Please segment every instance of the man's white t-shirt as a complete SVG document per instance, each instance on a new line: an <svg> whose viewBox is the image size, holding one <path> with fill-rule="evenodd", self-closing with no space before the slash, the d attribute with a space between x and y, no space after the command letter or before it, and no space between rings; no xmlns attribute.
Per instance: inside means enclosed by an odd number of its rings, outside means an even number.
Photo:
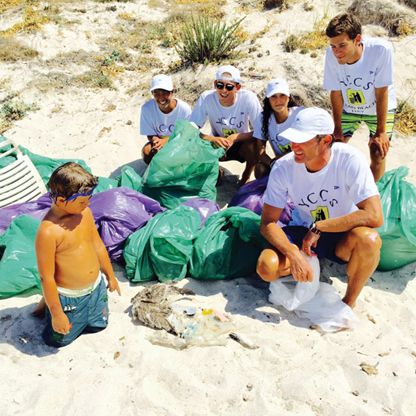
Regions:
<svg viewBox="0 0 416 416"><path fill-rule="evenodd" d="M177 120L189 120L191 109L189 105L183 101L176 98L177 104L175 108L170 113L166 114L161 111L154 99L148 101L141 107L140 126L140 134L148 136L169 136L173 131Z"/></svg>
<svg viewBox="0 0 416 416"><path fill-rule="evenodd" d="M330 47L326 51L324 78L324 89L331 91L342 91L344 104L343 109L346 113L376 115L376 105L375 88L388 86L388 110L392 110L396 108L397 104L395 92L393 85L393 49L391 43L381 38L371 38L363 37L362 41L363 45L363 51L359 60L353 64L339 64L336 59Z"/></svg>
<svg viewBox="0 0 416 416"><path fill-rule="evenodd" d="M310 226L311 222L332 218L341 217L357 210L357 204L368 198L379 194L367 161L359 150L345 143L334 143L331 149L331 156L327 165L318 172L308 172L304 164L295 162L293 152L292 152L277 160L273 166L264 197L264 202L274 207L283 208L289 198L295 204L298 220L297 225Z"/></svg>
<svg viewBox="0 0 416 416"><path fill-rule="evenodd" d="M289 112L288 118L282 123L277 123L273 111L269 118L268 128L269 140L275 154L277 158L278 157L290 150L290 141L289 141L281 136L280 133L291 127L291 125L295 119L297 114L303 107L295 107L297 106L288 108ZM264 141L268 140L264 136L262 131L263 117L263 111L256 119L254 123L254 130L253 137L260 140Z"/></svg>
<svg viewBox="0 0 416 416"><path fill-rule="evenodd" d="M208 118L211 128L213 136L220 137L227 137L232 134L237 133L245 133L251 131L250 122L253 126L255 120L261 111L261 106L257 97L252 91L240 89L236 96L236 101L232 106L226 107L220 104L216 91L212 90L204 91L199 98L192 113L190 120L200 127L203 126Z"/></svg>

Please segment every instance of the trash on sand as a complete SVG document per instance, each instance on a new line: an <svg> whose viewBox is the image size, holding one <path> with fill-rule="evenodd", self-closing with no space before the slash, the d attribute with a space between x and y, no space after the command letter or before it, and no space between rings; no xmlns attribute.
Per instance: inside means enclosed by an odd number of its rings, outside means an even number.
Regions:
<svg viewBox="0 0 416 416"><path fill-rule="evenodd" d="M188 290L165 284L156 284L141 291L132 300L132 317L152 329L164 329L153 334L147 339L154 344L177 349L182 349L192 346L222 346L226 344L229 336L236 328L230 317L225 312L210 308L199 307L191 297L194 293Z"/></svg>

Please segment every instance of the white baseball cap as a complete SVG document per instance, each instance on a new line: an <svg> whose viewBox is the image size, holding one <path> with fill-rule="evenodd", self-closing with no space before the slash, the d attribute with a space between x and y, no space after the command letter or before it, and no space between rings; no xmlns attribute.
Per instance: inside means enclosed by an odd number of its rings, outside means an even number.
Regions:
<svg viewBox="0 0 416 416"><path fill-rule="evenodd" d="M266 97L269 98L275 94L279 94L277 93L283 94L289 97L290 95L289 85L285 79L273 79L267 84L266 89Z"/></svg>
<svg viewBox="0 0 416 416"><path fill-rule="evenodd" d="M309 141L317 135L333 134L334 128L334 122L331 115L326 110L315 107L307 108L300 110L296 117L290 128L287 129L279 134L284 138L295 143L303 143Z"/></svg>
<svg viewBox="0 0 416 416"><path fill-rule="evenodd" d="M225 65L220 67L219 67L216 73L215 79L218 80L226 80L234 82L239 84L241 83L240 72L238 69L233 66L229 65ZM227 73L230 75L223 75Z"/></svg>
<svg viewBox="0 0 416 416"><path fill-rule="evenodd" d="M152 78L151 86L150 90L151 92L157 89L162 89L168 91L173 91L173 82L171 77L167 75L161 74L157 75Z"/></svg>

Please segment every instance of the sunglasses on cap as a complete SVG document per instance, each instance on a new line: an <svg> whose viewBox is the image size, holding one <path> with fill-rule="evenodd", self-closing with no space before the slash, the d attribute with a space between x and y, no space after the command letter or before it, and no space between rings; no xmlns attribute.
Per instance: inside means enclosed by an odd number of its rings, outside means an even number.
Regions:
<svg viewBox="0 0 416 416"><path fill-rule="evenodd" d="M236 86L232 84L224 84L223 82L219 81L216 84L216 89L221 90L225 88L228 91L233 91Z"/></svg>
<svg viewBox="0 0 416 416"><path fill-rule="evenodd" d="M79 193L74 194L69 197L65 199L66 202L74 200L79 197L91 197L93 193L94 189L93 187L91 190L85 192Z"/></svg>

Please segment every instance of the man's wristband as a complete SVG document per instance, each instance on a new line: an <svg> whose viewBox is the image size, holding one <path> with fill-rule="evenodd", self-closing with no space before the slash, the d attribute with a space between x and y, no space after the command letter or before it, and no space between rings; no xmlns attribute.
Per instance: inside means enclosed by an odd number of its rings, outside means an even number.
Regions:
<svg viewBox="0 0 416 416"><path fill-rule="evenodd" d="M310 225L309 230L310 232L314 233L314 234L319 236L321 233L321 231L317 228L316 223L317 222L314 222Z"/></svg>

